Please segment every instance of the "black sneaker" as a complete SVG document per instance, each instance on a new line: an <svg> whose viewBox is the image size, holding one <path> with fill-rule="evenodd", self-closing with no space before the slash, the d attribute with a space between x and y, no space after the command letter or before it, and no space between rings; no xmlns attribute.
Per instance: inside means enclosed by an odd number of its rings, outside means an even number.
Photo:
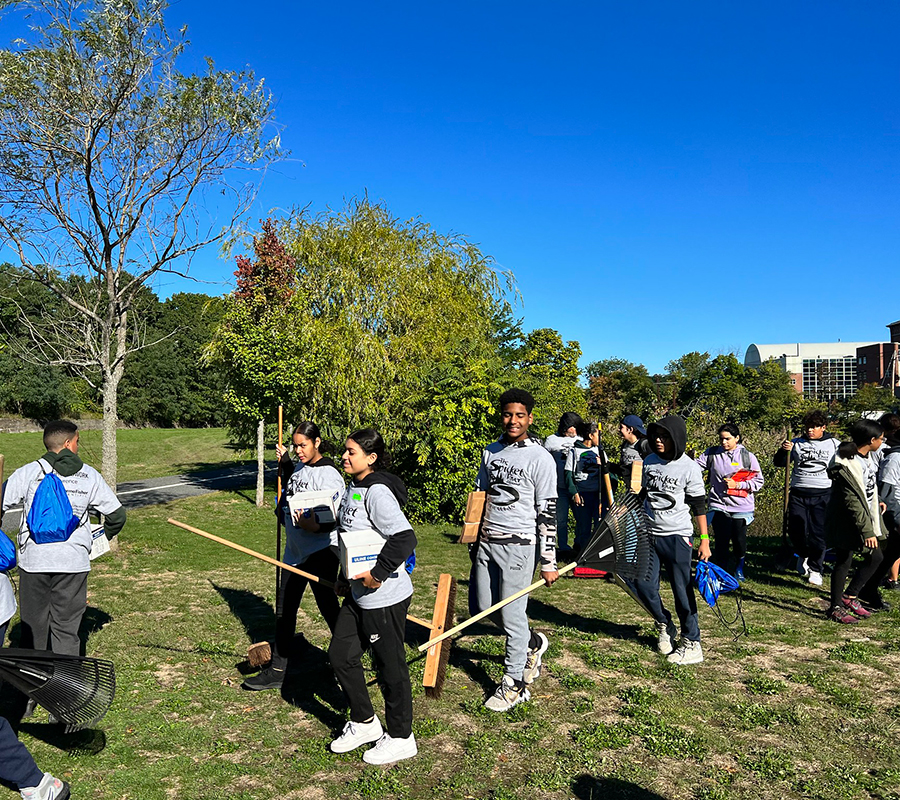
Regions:
<svg viewBox="0 0 900 800"><path fill-rule="evenodd" d="M859 600L862 606L873 613L884 612L890 611L892 606L884 601L879 597L866 598L860 597Z"/></svg>
<svg viewBox="0 0 900 800"><path fill-rule="evenodd" d="M255 676L247 679L241 684L243 689L253 691L258 691L272 689L280 689L283 683L285 674L285 670L275 668L270 666L263 670Z"/></svg>

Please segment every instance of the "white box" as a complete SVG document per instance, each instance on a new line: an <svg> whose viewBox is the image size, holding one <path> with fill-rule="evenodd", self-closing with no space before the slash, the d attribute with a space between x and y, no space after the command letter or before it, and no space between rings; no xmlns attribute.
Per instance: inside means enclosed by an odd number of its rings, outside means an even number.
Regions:
<svg viewBox="0 0 900 800"><path fill-rule="evenodd" d="M92 545L89 559L92 560L109 552L110 548L109 542L105 534L105 530L103 525L95 524L91 524L92 536Z"/></svg>
<svg viewBox="0 0 900 800"><path fill-rule="evenodd" d="M371 569L375 564L378 556L384 545L386 538L373 529L360 529L362 530L344 531L339 533L340 555L340 560L344 575L348 579Z"/></svg>
<svg viewBox="0 0 900 800"><path fill-rule="evenodd" d="M298 511L303 511L306 518L313 512L317 522L321 525L335 522L337 509L339 505L342 491L338 490L321 490L317 491L297 492L288 499L288 504L292 520Z"/></svg>

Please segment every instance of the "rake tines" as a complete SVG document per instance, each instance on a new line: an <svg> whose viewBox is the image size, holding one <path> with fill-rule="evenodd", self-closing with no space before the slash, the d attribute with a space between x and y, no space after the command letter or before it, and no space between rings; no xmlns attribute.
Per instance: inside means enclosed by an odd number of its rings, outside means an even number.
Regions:
<svg viewBox="0 0 900 800"><path fill-rule="evenodd" d="M598 526L579 560L579 564L595 569L607 571L627 580L650 580L650 543L646 517L643 511L643 503L637 495L629 493L611 507Z"/></svg>
<svg viewBox="0 0 900 800"><path fill-rule="evenodd" d="M102 719L112 704L115 694L115 670L112 662L99 659L56 654L51 652L9 648L0 650L0 676L41 705L66 726L66 733L90 727Z"/></svg>

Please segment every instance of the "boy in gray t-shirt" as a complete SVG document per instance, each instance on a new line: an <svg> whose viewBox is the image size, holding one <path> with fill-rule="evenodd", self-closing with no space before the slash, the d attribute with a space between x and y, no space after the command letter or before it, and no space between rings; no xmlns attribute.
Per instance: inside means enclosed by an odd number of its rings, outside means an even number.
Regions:
<svg viewBox="0 0 900 800"><path fill-rule="evenodd" d="M529 585L533 577L536 555L539 551L541 576L548 586L558 579L556 559L556 530L557 472L552 456L528 435L535 400L528 392L511 388L501 395L499 404L504 433L501 439L485 448L475 488L486 492L486 507L479 541L474 546L469 599L471 614L478 613ZM505 711L531 697L527 685L540 675L541 659L548 646L547 636L531 630L527 620L527 594L499 610L490 617L506 633L505 675L485 705L490 710Z"/></svg>

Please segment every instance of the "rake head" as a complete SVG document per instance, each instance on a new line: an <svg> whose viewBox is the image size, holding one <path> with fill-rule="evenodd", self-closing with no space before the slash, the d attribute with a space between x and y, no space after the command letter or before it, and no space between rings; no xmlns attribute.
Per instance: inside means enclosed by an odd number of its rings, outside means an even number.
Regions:
<svg viewBox="0 0 900 800"><path fill-rule="evenodd" d="M55 654L51 652L9 648L0 650L0 676L46 709L64 724L67 733L93 726L108 712L115 695L115 670L112 662L98 659Z"/></svg>
<svg viewBox="0 0 900 800"><path fill-rule="evenodd" d="M611 508L598 525L579 559L579 565L610 572L626 580L649 580L651 576L651 551L647 521L642 502L637 495L629 493Z"/></svg>

